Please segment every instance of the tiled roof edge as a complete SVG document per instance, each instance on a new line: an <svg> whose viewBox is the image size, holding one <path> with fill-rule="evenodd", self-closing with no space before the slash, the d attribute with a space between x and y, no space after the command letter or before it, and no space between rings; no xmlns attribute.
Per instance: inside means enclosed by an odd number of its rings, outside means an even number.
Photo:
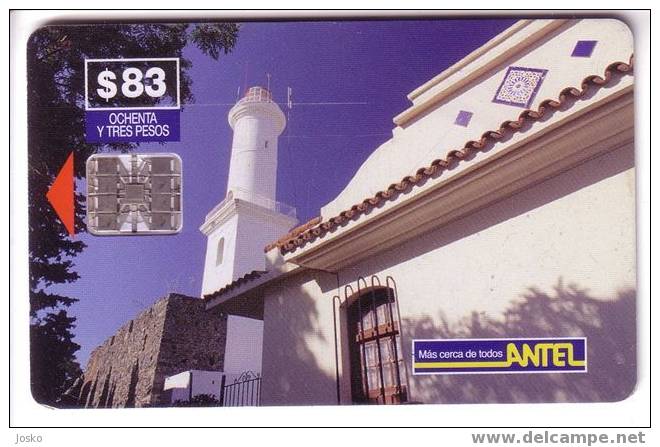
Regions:
<svg viewBox="0 0 660 447"><path fill-rule="evenodd" d="M204 295L203 298L206 300L215 298L224 294L234 289L239 287L244 284L256 279L260 277L267 272L258 270L254 270L237 279L218 290L209 294Z"/></svg>
<svg viewBox="0 0 660 447"><path fill-rule="evenodd" d="M276 247L280 247L284 243L293 238L294 238L303 232L321 223L322 219L321 215L311 219L305 223L294 228L288 233L277 240L265 246L264 251L265 253Z"/></svg>
<svg viewBox="0 0 660 447"><path fill-rule="evenodd" d="M462 160L469 159L471 154L482 150L490 143L502 139L506 133L512 134L518 132L527 121L537 121L543 117L547 110L555 110L565 105L568 99L577 99L585 95L591 86L599 88L609 83L614 72L624 74L632 72L634 63L634 55L630 55L629 63L621 62L610 63L606 68L603 76L591 75L584 78L579 89L575 87L566 87L559 94L558 99L546 99L541 102L537 110L527 109L521 112L517 120L509 120L502 122L498 130L489 130L483 133L480 139L467 141L462 149L448 151L444 159L433 160L429 166L418 169L415 175L405 177L397 183L393 183L385 190L381 191L322 223L319 216L296 229L311 226L293 235L294 231L265 247L266 252L278 246L282 255L296 251L300 247L319 238L337 227L346 223L351 220L355 220L382 202L396 199L402 193L407 191L415 185L432 176L436 176ZM319 223L311 223L318 219Z"/></svg>

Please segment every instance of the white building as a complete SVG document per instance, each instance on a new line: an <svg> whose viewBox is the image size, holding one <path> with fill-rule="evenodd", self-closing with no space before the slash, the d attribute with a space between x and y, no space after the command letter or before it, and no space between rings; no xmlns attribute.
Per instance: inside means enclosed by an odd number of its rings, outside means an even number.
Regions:
<svg viewBox="0 0 660 447"><path fill-rule="evenodd" d="M635 385L635 187L633 109L632 36L626 25L616 20L521 20L520 21L408 95L412 105L394 118L393 137L373 152L339 196L322 208L319 217L289 232L293 219L276 205L274 184L277 138L285 123L267 91L255 89L229 113L235 132L227 199L210 213L201 229L208 237L203 292L208 308L232 300L251 300L264 305L262 405L426 402L595 401L624 399ZM410 370L411 340L425 338L536 337L587 336L590 368L586 374L448 375L413 376ZM375 313L360 307L364 300L375 304L379 332L369 331ZM379 358L363 356L378 342L384 354Z"/></svg>
<svg viewBox="0 0 660 447"><path fill-rule="evenodd" d="M286 120L278 105L273 102L269 91L260 87L251 87L246 94L229 112L229 123L234 131L226 198L210 211L200 229L207 238L207 246L202 294L211 293L253 271L264 271L266 267L263 251L265 245L288 231L296 222L294 208L275 201L278 139L286 124Z"/></svg>

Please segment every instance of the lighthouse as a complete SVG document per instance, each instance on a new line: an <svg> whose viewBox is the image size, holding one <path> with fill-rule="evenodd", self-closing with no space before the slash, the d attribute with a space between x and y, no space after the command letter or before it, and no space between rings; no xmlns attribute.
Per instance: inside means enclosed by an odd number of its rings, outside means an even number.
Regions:
<svg viewBox="0 0 660 447"><path fill-rule="evenodd" d="M294 208L276 201L277 161L278 139L286 125L286 119L280 107L273 101L271 92L265 88L256 86L248 89L244 96L229 110L228 119L233 135L226 197L208 213L199 230L208 238L201 296L212 293L253 271L265 271L264 246L286 233L297 223Z"/></svg>

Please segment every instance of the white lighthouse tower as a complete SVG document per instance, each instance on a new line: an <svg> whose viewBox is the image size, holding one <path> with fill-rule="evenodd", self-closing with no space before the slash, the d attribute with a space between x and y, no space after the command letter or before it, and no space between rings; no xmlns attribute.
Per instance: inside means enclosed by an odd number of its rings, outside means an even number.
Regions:
<svg viewBox="0 0 660 447"><path fill-rule="evenodd" d="M226 197L206 217L200 231L208 237L202 291L202 296L215 292L235 280L254 270L265 270L264 246L287 232L296 224L295 208L276 202L277 159L278 137L285 128L286 120L282 111L272 99L270 91L262 87L252 87L231 109L228 116L229 123L234 131Z"/></svg>

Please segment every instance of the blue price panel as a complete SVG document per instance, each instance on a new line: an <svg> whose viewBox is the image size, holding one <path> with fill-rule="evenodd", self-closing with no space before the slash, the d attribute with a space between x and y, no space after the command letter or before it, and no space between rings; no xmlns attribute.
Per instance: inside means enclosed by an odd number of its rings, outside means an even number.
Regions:
<svg viewBox="0 0 660 447"><path fill-rule="evenodd" d="M146 59L86 59L85 66L86 141L93 143L168 141L180 141L180 64L178 58L148 58Z"/></svg>
<svg viewBox="0 0 660 447"><path fill-rule="evenodd" d="M413 374L471 374L480 373L484 374L505 373L572 373L587 372L587 343L584 337L570 338L459 339L449 340L413 340Z"/></svg>

